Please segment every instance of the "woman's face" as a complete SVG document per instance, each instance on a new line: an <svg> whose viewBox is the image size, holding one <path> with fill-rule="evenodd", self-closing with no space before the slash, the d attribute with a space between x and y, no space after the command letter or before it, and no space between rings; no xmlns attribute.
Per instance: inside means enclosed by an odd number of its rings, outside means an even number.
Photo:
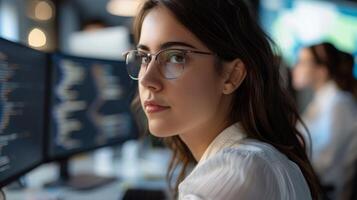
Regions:
<svg viewBox="0 0 357 200"><path fill-rule="evenodd" d="M310 87L312 87L314 83L317 73L318 68L314 65L316 65L314 62L313 56L309 49L305 48L303 48L300 52L299 54L298 61L293 71L293 84L294 88L298 90Z"/></svg>
<svg viewBox="0 0 357 200"><path fill-rule="evenodd" d="M159 137L167 137L199 129L213 123L221 117L219 110L222 105L224 79L217 72L215 68L215 57L212 55L206 55L189 53L186 58L186 62L183 73L177 79L165 79L158 69L158 64L152 59L149 64L145 73L139 80L139 93L142 106L148 119L148 123L150 132ZM138 49L152 54L164 49L175 49L196 50L206 52L210 52L208 48L201 42L187 29L177 21L170 11L160 6L155 8L148 13L143 21L140 38L138 45Z"/></svg>

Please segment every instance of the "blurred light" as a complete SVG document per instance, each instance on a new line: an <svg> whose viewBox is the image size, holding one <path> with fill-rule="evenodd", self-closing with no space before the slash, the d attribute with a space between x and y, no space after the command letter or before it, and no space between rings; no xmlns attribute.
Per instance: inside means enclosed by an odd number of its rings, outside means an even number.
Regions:
<svg viewBox="0 0 357 200"><path fill-rule="evenodd" d="M39 19L40 20L48 20L52 18L53 16L53 7L48 3L50 2L44 1L40 1L36 3L35 10L34 15L35 13L35 18Z"/></svg>
<svg viewBox="0 0 357 200"><path fill-rule="evenodd" d="M68 52L75 55L87 57L102 58L114 60L122 59L121 51L122 52L126 51L131 48L129 36L131 31L126 27L122 26L112 27L93 31L81 31L72 33L68 38L68 42L67 49L68 47Z"/></svg>
<svg viewBox="0 0 357 200"><path fill-rule="evenodd" d="M45 33L40 29L39 28L35 28L29 33L28 38L28 42L30 46L35 47L42 47L46 44L47 40Z"/></svg>
<svg viewBox="0 0 357 200"><path fill-rule="evenodd" d="M277 10L282 9L284 5L284 1L282 0L262 0L261 3L261 4L264 8L265 9L273 11L279 11Z"/></svg>
<svg viewBox="0 0 357 200"><path fill-rule="evenodd" d="M141 0L110 0L107 5L107 11L112 14L114 15L131 17L136 15L136 14L141 2Z"/></svg>
<svg viewBox="0 0 357 200"><path fill-rule="evenodd" d="M9 40L16 41L20 40L19 39L19 14L17 8L16 10L16 5L14 2L6 1L1 2L1 0L0 0L1 4L0 9L0 36Z"/></svg>

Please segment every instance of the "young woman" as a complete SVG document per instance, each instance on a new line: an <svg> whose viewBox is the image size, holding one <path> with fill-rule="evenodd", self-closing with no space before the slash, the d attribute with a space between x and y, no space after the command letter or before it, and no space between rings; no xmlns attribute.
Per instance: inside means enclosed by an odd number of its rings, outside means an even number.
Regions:
<svg viewBox="0 0 357 200"><path fill-rule="evenodd" d="M248 8L242 0L146 0L134 22L134 32L137 43L137 49L125 53L128 72L132 79L138 80L138 97L134 103L139 103L143 109L146 116L150 132L155 136L165 138L173 152L173 157L169 171L169 177L173 178L174 169L178 166L182 166L176 185L179 199L204 199L225 200L236 199L245 200L260 199L287 200L316 199L318 194L316 179L305 152L305 142L295 126L299 116L289 97L280 84L278 63L274 63L274 56L269 40L250 14ZM198 163L186 177L187 166L191 163Z"/></svg>
<svg viewBox="0 0 357 200"><path fill-rule="evenodd" d="M314 96L303 115L303 119L307 126L311 134L312 141L312 164L318 175L323 185L329 186L333 186L334 190L331 195L332 199L338 199L341 194L343 185L350 179L353 172L348 172L348 169L357 158L356 146L352 147L354 139L357 137L357 107L356 100L353 95L357 88L356 81L353 77L353 56L346 53L341 52L331 44L326 42L309 46L301 49L298 61L294 69L293 78L293 84L296 89L311 88L314 92Z"/></svg>

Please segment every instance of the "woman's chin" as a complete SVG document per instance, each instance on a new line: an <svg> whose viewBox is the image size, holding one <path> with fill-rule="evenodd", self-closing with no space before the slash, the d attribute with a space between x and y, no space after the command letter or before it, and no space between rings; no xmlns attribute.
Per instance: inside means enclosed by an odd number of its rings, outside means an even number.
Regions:
<svg viewBox="0 0 357 200"><path fill-rule="evenodd" d="M168 124L164 124L150 123L149 121L149 130L151 134L157 137L170 137L176 135L178 134L172 129L174 128L167 125Z"/></svg>

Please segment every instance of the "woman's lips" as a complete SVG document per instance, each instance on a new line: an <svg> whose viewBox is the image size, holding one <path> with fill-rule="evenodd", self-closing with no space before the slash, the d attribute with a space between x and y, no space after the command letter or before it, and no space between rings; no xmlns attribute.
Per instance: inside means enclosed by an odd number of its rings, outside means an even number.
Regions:
<svg viewBox="0 0 357 200"><path fill-rule="evenodd" d="M163 111L168 109L171 107L165 106L163 106L156 103L152 101L145 101L144 106L147 113L155 113Z"/></svg>
<svg viewBox="0 0 357 200"><path fill-rule="evenodd" d="M169 108L170 107L166 107L155 105L150 105L146 106L146 109L147 113L154 113L163 111Z"/></svg>

